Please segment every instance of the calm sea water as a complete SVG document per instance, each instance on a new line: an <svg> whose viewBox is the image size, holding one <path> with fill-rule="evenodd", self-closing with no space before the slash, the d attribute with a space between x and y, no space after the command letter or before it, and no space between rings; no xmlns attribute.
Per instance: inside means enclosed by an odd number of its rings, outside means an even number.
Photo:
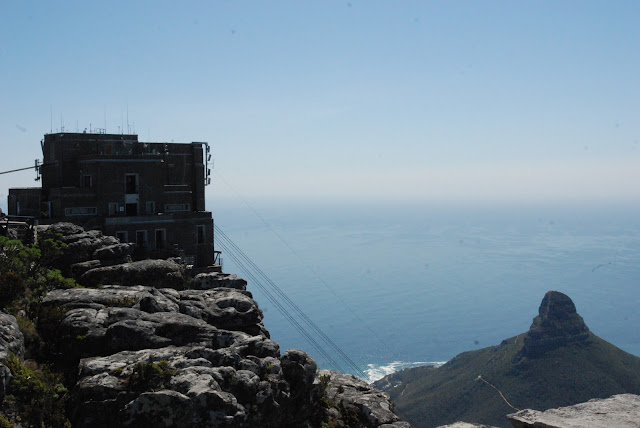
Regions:
<svg viewBox="0 0 640 428"><path fill-rule="evenodd" d="M255 203L250 208L242 203L225 201L217 205L215 199L211 203L216 224L373 380L402 367L448 360L460 352L493 345L528 329L546 291L557 290L570 295L591 331L634 355L640 355L640 218L637 207L626 206L455 206L390 203L385 204ZM300 348L310 353L322 368L333 368L288 322L251 281L247 286L265 313L265 325L282 349ZM223 254L225 272L243 274L227 255Z"/></svg>

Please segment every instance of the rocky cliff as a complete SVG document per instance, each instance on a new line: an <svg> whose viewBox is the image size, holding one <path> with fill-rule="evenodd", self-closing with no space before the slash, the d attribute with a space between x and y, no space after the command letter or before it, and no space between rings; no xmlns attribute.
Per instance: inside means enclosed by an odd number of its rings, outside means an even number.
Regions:
<svg viewBox="0 0 640 428"><path fill-rule="evenodd" d="M67 417L74 427L152 426L157 427L203 426L218 427L410 427L395 414L389 397L353 376L318 370L315 361L302 350L288 350L282 353L262 323L262 312L241 278L217 272L201 273L194 276L178 260L150 260L130 262L131 246L94 231L85 231L71 224L58 224L48 227L48 233L59 233L67 245L63 257L65 272L87 288L56 289L46 295L39 306L38 329L44 341L48 358L64 375L68 391ZM12 353L21 357L25 348L14 317L0 313L0 356ZM1 394L12 384L12 372L4 365L0 365Z"/></svg>

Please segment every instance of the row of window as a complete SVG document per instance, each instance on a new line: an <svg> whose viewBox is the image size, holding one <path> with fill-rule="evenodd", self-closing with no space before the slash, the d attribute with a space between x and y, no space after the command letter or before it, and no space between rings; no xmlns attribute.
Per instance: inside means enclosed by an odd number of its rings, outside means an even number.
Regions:
<svg viewBox="0 0 640 428"><path fill-rule="evenodd" d="M125 174L125 193L130 194L135 194L139 193L138 178L138 174ZM82 174L80 178L80 183L81 187L86 188L90 188L94 187L94 181L92 175Z"/></svg>
<svg viewBox="0 0 640 428"><path fill-rule="evenodd" d="M125 194L139 194L139 178L138 174L125 174L125 178L124 182L125 186ZM80 178L80 187L85 188L92 188L95 186L94 179L93 175L82 174Z"/></svg>
<svg viewBox="0 0 640 428"><path fill-rule="evenodd" d="M135 216L139 215L138 210L138 203L123 204L113 203L109 203L108 208L108 216L115 216L119 215L130 216ZM65 209L65 216L97 215L97 207L70 207ZM190 204L164 204L164 212L179 212L190 211ZM156 214L156 205L154 201L145 202L145 215L151 215Z"/></svg>
<svg viewBox="0 0 640 428"><path fill-rule="evenodd" d="M167 243L166 234L166 229L155 229L154 234L154 249L161 249L166 248ZM137 230L135 233L135 243L142 247L149 248L148 231L146 230ZM196 225L197 243L202 244L206 243L206 227L203 225ZM116 231L116 237L122 242L129 242L129 231Z"/></svg>

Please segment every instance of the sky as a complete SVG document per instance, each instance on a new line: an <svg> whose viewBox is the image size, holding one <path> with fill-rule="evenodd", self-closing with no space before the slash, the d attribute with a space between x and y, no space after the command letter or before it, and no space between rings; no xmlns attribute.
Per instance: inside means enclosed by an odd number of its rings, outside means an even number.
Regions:
<svg viewBox="0 0 640 428"><path fill-rule="evenodd" d="M39 143L45 133L104 128L110 133L136 132L142 141L210 142L215 162L213 184L207 188L208 201L239 195L245 199L274 198L303 200L442 201L640 201L640 2L634 1L262 1L100 1L6 1L0 2L0 171L29 166L41 155ZM0 206L6 207L7 188L37 186L34 170L0 176Z"/></svg>

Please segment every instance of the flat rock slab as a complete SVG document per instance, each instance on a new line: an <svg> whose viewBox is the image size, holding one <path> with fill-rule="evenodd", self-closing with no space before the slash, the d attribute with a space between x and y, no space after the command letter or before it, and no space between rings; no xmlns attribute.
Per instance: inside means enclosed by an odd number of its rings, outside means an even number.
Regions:
<svg viewBox="0 0 640 428"><path fill-rule="evenodd" d="M80 284L87 286L96 286L102 284L117 284L125 286L140 285L150 286L160 288L166 288L183 289L185 285L185 280L183 274L183 266L171 260L144 260L140 261L96 268L86 271L80 278Z"/></svg>
<svg viewBox="0 0 640 428"><path fill-rule="evenodd" d="M443 425L436 428L497 428L495 427L483 424L476 424L464 422L457 422L453 424Z"/></svg>
<svg viewBox="0 0 640 428"><path fill-rule="evenodd" d="M528 427L543 428L636 428L640 427L640 396L629 394L619 394L606 399L595 399L571 406L547 410L543 412L529 409L522 410L508 416L514 428L524 428Z"/></svg>

